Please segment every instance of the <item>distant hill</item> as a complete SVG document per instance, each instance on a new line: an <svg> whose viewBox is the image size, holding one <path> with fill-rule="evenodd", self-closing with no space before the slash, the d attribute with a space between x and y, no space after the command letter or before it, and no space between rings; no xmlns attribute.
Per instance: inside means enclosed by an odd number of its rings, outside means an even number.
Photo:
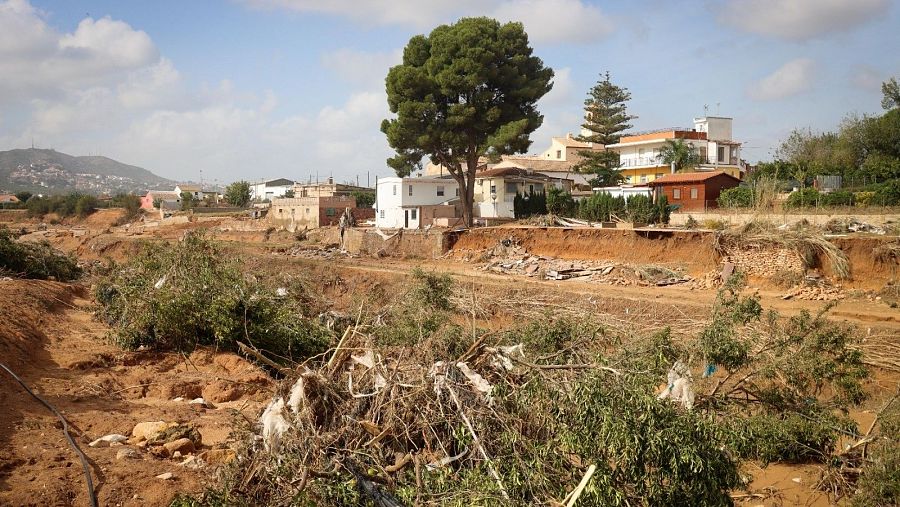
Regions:
<svg viewBox="0 0 900 507"><path fill-rule="evenodd" d="M75 191L98 194L106 193L113 194L120 192L143 192L149 189L172 188L174 182L158 176L143 168L122 163L103 156L74 156L48 149L14 149L0 152L0 190L17 191L26 190L38 193L61 193Z"/></svg>

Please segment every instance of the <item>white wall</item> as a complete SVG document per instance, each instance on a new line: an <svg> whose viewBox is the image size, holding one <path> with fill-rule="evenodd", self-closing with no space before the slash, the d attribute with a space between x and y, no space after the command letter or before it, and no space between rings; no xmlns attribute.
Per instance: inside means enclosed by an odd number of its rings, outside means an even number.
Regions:
<svg viewBox="0 0 900 507"><path fill-rule="evenodd" d="M457 197L457 181L450 179L411 178L387 177L378 179L376 187L376 226L383 228L403 228L405 223L404 206L409 207L441 204ZM416 210L416 221L410 220L409 228L417 228L420 220L420 210ZM443 195L438 195L438 188L443 188ZM410 186L412 191L410 196Z"/></svg>
<svg viewBox="0 0 900 507"><path fill-rule="evenodd" d="M732 127L733 121L731 118L717 117L702 117L694 119L695 129L698 131L707 133L707 139L712 140L723 140L728 141L732 140Z"/></svg>

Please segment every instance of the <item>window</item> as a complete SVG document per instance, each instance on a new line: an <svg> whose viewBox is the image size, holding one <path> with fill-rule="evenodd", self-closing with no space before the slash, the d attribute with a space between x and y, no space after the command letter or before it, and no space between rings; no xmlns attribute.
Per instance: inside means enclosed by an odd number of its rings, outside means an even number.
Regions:
<svg viewBox="0 0 900 507"><path fill-rule="evenodd" d="M531 194L533 195L535 190L534 188L534 184L530 184L529 187L529 194Z"/></svg>
<svg viewBox="0 0 900 507"><path fill-rule="evenodd" d="M708 163L707 151L707 147L700 147L700 163Z"/></svg>
<svg viewBox="0 0 900 507"><path fill-rule="evenodd" d="M718 149L718 162L722 163L725 162L726 158L726 147L724 146L719 146Z"/></svg>
<svg viewBox="0 0 900 507"><path fill-rule="evenodd" d="M642 158L643 158L645 154L645 150L644 148L640 148L638 151L638 156Z"/></svg>
<svg viewBox="0 0 900 507"><path fill-rule="evenodd" d="M307 214L307 216L310 212L310 208L305 208L305 214Z"/></svg>
<svg viewBox="0 0 900 507"><path fill-rule="evenodd" d="M557 159L561 159L562 150L557 150L556 153L556 157Z"/></svg>
<svg viewBox="0 0 900 507"><path fill-rule="evenodd" d="M397 185L393 185L393 195L397 196Z"/></svg>
<svg viewBox="0 0 900 507"><path fill-rule="evenodd" d="M411 196L413 195L413 185L408 185L408 195Z"/></svg>
<svg viewBox="0 0 900 507"><path fill-rule="evenodd" d="M417 209L412 209L411 212L410 216L411 220L417 220Z"/></svg>
<svg viewBox="0 0 900 507"><path fill-rule="evenodd" d="M443 186L437 186L436 195L439 196L444 196L445 194L445 187Z"/></svg>
<svg viewBox="0 0 900 507"><path fill-rule="evenodd" d="M292 217L295 216L295 212L296 210L295 208L291 208L291 215Z"/></svg>
<svg viewBox="0 0 900 507"><path fill-rule="evenodd" d="M334 216L335 214L335 208L326 208L326 216Z"/></svg>
<svg viewBox="0 0 900 507"><path fill-rule="evenodd" d="M496 194L496 185L492 184L490 187L490 193L492 194Z"/></svg>
<svg viewBox="0 0 900 507"><path fill-rule="evenodd" d="M655 179L658 179L663 177L665 175L662 173L656 173L655 175Z"/></svg>
<svg viewBox="0 0 900 507"><path fill-rule="evenodd" d="M646 183L648 178L647 175L641 175L640 178L640 182L642 183Z"/></svg>
<svg viewBox="0 0 900 507"><path fill-rule="evenodd" d="M455 190L455 196L458 197L459 195L459 190L458 186Z"/></svg>
<svg viewBox="0 0 900 507"><path fill-rule="evenodd" d="M383 209L379 211L380 215L380 218L384 219L385 217L385 212Z"/></svg>
<svg viewBox="0 0 900 507"><path fill-rule="evenodd" d="M681 189L677 188L673 189L673 199L681 199Z"/></svg>
<svg viewBox="0 0 900 507"><path fill-rule="evenodd" d="M693 199L697 199L698 197L698 189L696 188L691 188L690 191L690 198Z"/></svg>
<svg viewBox="0 0 900 507"><path fill-rule="evenodd" d="M509 194L513 194L517 192L517 184L514 182L507 182L505 186L505 192Z"/></svg>

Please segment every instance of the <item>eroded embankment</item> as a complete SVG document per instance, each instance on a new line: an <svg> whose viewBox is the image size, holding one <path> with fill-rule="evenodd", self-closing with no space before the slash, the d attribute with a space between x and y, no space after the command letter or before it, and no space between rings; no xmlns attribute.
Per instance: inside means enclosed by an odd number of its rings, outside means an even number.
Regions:
<svg viewBox="0 0 900 507"><path fill-rule="evenodd" d="M566 259L591 260L610 260L638 264L681 264L691 274L703 273L716 268L719 262L713 234L693 231L648 231L527 227L517 228L477 228L461 234L451 248L456 253L484 251L495 246L505 240L511 240L532 254Z"/></svg>
<svg viewBox="0 0 900 507"><path fill-rule="evenodd" d="M460 233L451 244L451 254L458 258L478 259L477 255L509 240L525 249L529 254L575 260L608 260L636 264L678 265L694 276L722 268L723 254L753 277L761 280L794 268L804 269L797 253L779 245L752 244L729 251L717 251L716 233L699 231L659 231L524 227L497 227L476 229ZM897 259L879 259L875 252L885 244L897 242L895 238L865 236L829 238L847 256L851 267L851 279L838 281L845 287L879 291L897 279L900 272ZM827 258L819 258L815 264L821 274L833 278L834 273Z"/></svg>

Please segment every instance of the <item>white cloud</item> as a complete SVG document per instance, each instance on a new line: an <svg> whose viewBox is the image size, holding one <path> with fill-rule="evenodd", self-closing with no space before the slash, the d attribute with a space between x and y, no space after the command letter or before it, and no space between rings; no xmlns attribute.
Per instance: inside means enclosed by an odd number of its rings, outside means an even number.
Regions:
<svg viewBox="0 0 900 507"><path fill-rule="evenodd" d="M596 41L604 38L614 31L614 23L598 7L584 3L580 0L511 0L502 3L494 10L493 16L502 21L521 21L532 41L540 43L587 43Z"/></svg>
<svg viewBox="0 0 900 507"><path fill-rule="evenodd" d="M596 41L609 35L614 29L613 21L597 7L583 0L370 0L363 2L356 0L333 0L326 2L314 0L241 0L245 5L265 9L284 9L304 13L316 13L343 16L365 25L408 25L425 32L437 24L451 22L462 16L491 16L504 21L522 21L531 40L540 43L556 43L567 42L582 43Z"/></svg>
<svg viewBox="0 0 900 507"><path fill-rule="evenodd" d="M831 33L848 31L872 20L886 13L891 4L891 0L730 0L719 9L719 17L721 21L745 31L787 40L799 41L814 38Z"/></svg>
<svg viewBox="0 0 900 507"><path fill-rule="evenodd" d="M776 100L798 95L811 89L816 74L816 64L812 59L801 58L787 62L772 73L759 81L750 85L747 90L748 95L755 100L763 101Z"/></svg>
<svg viewBox="0 0 900 507"><path fill-rule="evenodd" d="M0 77L0 104L19 101L23 98L38 99L61 96L74 89L103 85L122 79L130 73L159 62L159 53L146 33L135 30L126 23L108 18L83 20L72 34L61 34L49 27L36 9L24 0L9 0L0 4Z"/></svg>
<svg viewBox="0 0 900 507"><path fill-rule="evenodd" d="M364 85L375 88L384 88L384 80L389 68L402 62L402 49L386 52L368 52L345 48L321 54L321 64L326 68L332 71L341 78L355 85Z"/></svg>

